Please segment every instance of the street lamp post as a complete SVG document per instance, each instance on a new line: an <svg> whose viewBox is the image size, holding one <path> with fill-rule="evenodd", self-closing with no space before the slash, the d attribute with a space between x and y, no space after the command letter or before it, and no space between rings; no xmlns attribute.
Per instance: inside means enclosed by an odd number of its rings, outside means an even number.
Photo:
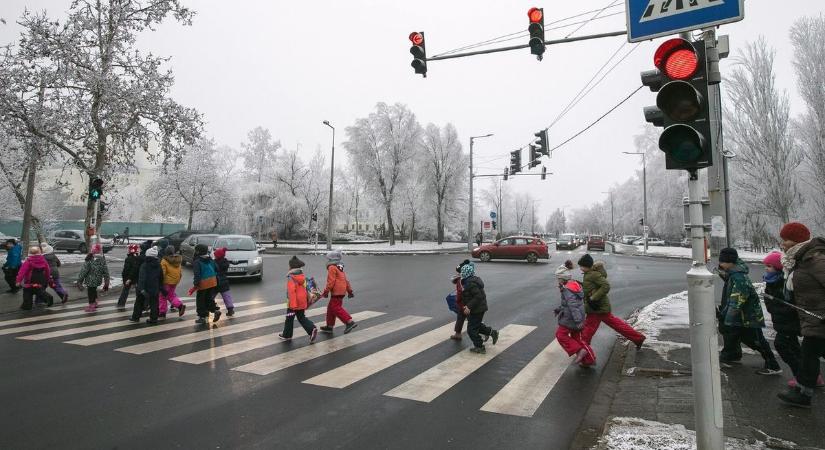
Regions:
<svg viewBox="0 0 825 450"><path fill-rule="evenodd" d="M643 169L643 219L644 227L648 227L647 201L646 188L646 158L644 152L623 152L624 154L633 155L642 155ZM647 253L648 249L648 236L643 227L644 248L644 253Z"/></svg>
<svg viewBox="0 0 825 450"><path fill-rule="evenodd" d="M474 176L473 171L473 150L474 140L477 139L493 136L493 133L480 136L474 136L470 137L470 147L469 154L470 158L469 165L469 193L468 216L467 235L468 251L472 251L473 247L473 230L474 224L473 211L474 203L473 180Z"/></svg>
<svg viewBox="0 0 825 450"><path fill-rule="evenodd" d="M614 211L614 205L613 200L612 191L606 191L601 193L605 193L609 194L609 198L611 206L611 234L614 240L615 238L615 232Z"/></svg>
<svg viewBox="0 0 825 450"><path fill-rule="evenodd" d="M334 175L334 154L335 128L326 119L322 123L332 129L331 165L330 172L329 201L328 202L327 233L326 246L327 250L332 250L333 218L333 197Z"/></svg>

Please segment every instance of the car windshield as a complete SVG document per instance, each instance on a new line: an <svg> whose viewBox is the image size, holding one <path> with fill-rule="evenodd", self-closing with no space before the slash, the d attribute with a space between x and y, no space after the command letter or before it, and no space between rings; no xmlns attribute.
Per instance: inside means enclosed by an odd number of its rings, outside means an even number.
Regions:
<svg viewBox="0 0 825 450"><path fill-rule="evenodd" d="M568 242L572 241L573 237L571 236L562 236L558 239L561 241L565 241Z"/></svg>
<svg viewBox="0 0 825 450"><path fill-rule="evenodd" d="M256 251L256 244L250 237L227 237L225 238L220 238L215 241L214 248L220 248L225 247L229 251Z"/></svg>
<svg viewBox="0 0 825 450"><path fill-rule="evenodd" d="M603 239L602 236L594 235L590 237L592 238L590 239L595 240L601 240Z"/></svg>

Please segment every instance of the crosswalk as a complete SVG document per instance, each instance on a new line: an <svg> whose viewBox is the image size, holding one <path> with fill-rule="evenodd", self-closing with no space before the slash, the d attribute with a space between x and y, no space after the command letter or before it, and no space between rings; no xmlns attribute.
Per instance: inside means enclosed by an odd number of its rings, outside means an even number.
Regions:
<svg viewBox="0 0 825 450"><path fill-rule="evenodd" d="M159 358L165 364L182 364L207 367L212 370L225 370L265 377L317 359L323 369L300 381L304 385L336 389L356 388L363 380L378 377L398 377L399 372L387 370L394 367L403 367L408 374L374 394L380 398L392 398L429 403L443 396L475 373L484 373L486 365L497 358L512 361L507 351L535 331L535 326L508 324L500 329L500 336L496 345L487 345L487 355L472 354L468 340L458 343L446 339L452 332L453 323L422 315L402 315L370 310L355 312L352 317L361 325L351 333L344 334L340 324L331 336L322 336L311 346L303 329L296 323L293 340L287 344L277 336L285 320L285 304L269 304L261 298L235 302L235 315L206 326L193 324L193 315L171 317L155 326L127 321L130 311L114 311L115 300L101 302L102 309L92 314L84 312L81 305L72 305L35 316L0 320L0 336L24 342L44 341L89 348L88 352L113 351L127 355L146 355ZM482 412L528 418L533 417L563 377L572 360L553 340L513 375L497 385L498 391L480 408ZM431 351L446 352L443 360L415 368L416 357ZM325 315L325 307L317 307L306 311L307 317L314 318ZM367 355L363 351L355 358L347 358L351 349L371 349ZM324 368L324 361L346 359L345 363ZM396 332L411 337L398 341ZM191 296L183 300L194 308ZM323 359L338 353L342 358Z"/></svg>

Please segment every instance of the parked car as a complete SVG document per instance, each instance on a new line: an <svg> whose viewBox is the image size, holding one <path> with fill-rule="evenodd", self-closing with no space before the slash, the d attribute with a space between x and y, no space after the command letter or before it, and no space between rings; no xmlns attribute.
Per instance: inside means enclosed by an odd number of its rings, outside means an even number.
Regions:
<svg viewBox="0 0 825 450"><path fill-rule="evenodd" d="M549 259L549 254L547 245L543 240L527 236L513 236L499 240L490 244L485 244L472 250L472 257L477 258L484 262L487 262L493 259L524 259L531 263L535 263L539 259Z"/></svg>
<svg viewBox="0 0 825 450"><path fill-rule="evenodd" d="M657 238L649 238L647 240L648 242L648 246L665 246L666 244L664 240ZM644 238L637 240L633 242L633 245L644 245Z"/></svg>
<svg viewBox="0 0 825 450"><path fill-rule="evenodd" d="M578 247L575 239L575 235L566 233L561 235L558 239L556 243L556 250L573 250Z"/></svg>
<svg viewBox="0 0 825 450"><path fill-rule="evenodd" d="M19 237L6 235L4 233L0 232L0 243L4 242L10 239L14 239L17 241L21 240L20 239Z"/></svg>
<svg viewBox="0 0 825 450"><path fill-rule="evenodd" d="M181 244L189 237L195 234L210 234L210 231L186 230L179 230L163 237L163 239L166 239L176 250L180 250Z"/></svg>
<svg viewBox="0 0 825 450"><path fill-rule="evenodd" d="M84 232L81 230L55 230L47 235L47 242L56 250L64 250L70 253L77 251L80 253L87 253L88 249L85 241ZM102 251L105 253L109 252L114 247L112 239L103 238L99 238L99 242L102 247Z"/></svg>
<svg viewBox="0 0 825 450"><path fill-rule="evenodd" d="M622 235L621 242L624 244L632 244L637 240L641 238L641 236L628 235L624 235L623 237Z"/></svg>
<svg viewBox="0 0 825 450"><path fill-rule="evenodd" d="M247 235L221 235L214 240L213 249L226 247L226 257L230 264L227 275L230 277L249 277L253 278L257 281L261 281L263 272L263 258L259 255L256 243L252 237Z"/></svg>
<svg viewBox="0 0 825 450"><path fill-rule="evenodd" d="M692 246L691 241L691 239L686 237L682 239L680 244L681 246L682 247L689 248Z"/></svg>
<svg viewBox="0 0 825 450"><path fill-rule="evenodd" d="M588 238L587 245L587 250L590 251L594 249L599 249L597 250L605 251L605 242L604 238L600 235L592 235Z"/></svg>
<svg viewBox="0 0 825 450"><path fill-rule="evenodd" d="M201 244L206 244L210 251L211 251L215 241L219 235L217 234L193 234L181 243L179 251L182 257L183 264L192 264L194 257L194 250L196 245Z"/></svg>

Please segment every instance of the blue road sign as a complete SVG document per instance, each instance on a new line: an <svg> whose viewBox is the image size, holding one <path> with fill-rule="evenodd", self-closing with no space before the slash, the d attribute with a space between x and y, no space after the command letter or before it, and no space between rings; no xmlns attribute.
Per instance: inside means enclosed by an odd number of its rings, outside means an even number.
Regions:
<svg viewBox="0 0 825 450"><path fill-rule="evenodd" d="M492 211L491 210L490 214L489 214L491 219L495 219L497 216L496 212Z"/></svg>
<svg viewBox="0 0 825 450"><path fill-rule="evenodd" d="M628 42L635 42L649 40L654 38L721 24L739 21L744 18L744 0L626 0L626 11L628 35Z"/></svg>

